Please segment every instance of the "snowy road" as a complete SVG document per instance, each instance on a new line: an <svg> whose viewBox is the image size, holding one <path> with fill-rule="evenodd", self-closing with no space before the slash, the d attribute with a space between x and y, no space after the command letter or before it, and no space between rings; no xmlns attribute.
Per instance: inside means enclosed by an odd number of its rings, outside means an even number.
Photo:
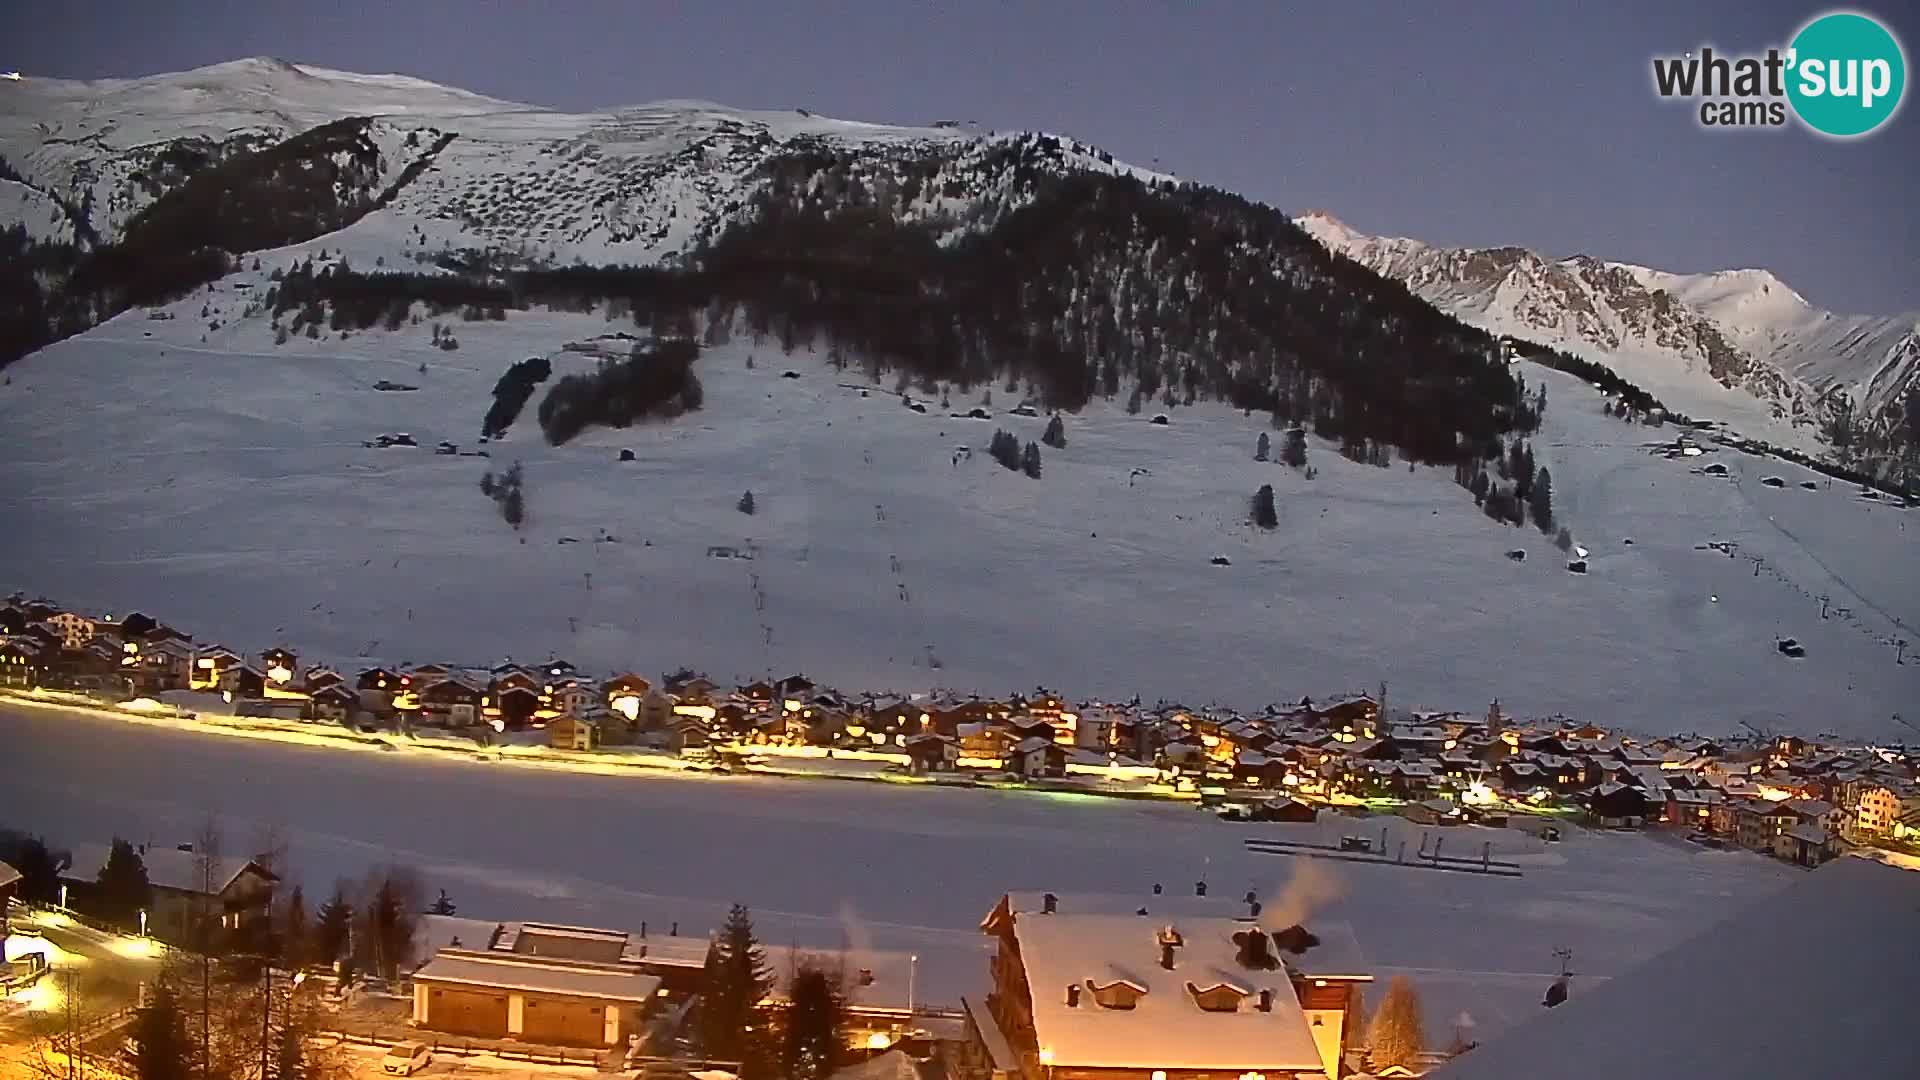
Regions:
<svg viewBox="0 0 1920 1080"><path fill-rule="evenodd" d="M1245 854L1243 829L1177 805L1015 792L959 791L747 777L601 777L226 739L0 704L11 769L0 803L0 825L43 831L58 844L125 836L174 844L212 812L237 848L272 824L290 836L292 859L310 895L381 860L408 862L455 899L463 917L559 921L704 932L737 900L751 905L764 939L776 944L910 949L919 953L927 1000L953 1001L984 988L987 949L976 923L1007 889L1148 892L1155 881L1183 890L1202 877L1230 896L1251 888L1272 896L1295 862ZM1520 880L1341 864L1334 870L1342 896L1319 917L1348 920L1377 972L1413 974L1437 1026L1467 1010L1484 1035L1535 1010L1558 947L1571 947L1583 977L1610 977L1796 876L1794 871L1762 858L1630 835L1586 835L1531 855L1518 833L1451 830L1448 848L1491 838L1527 872Z"/></svg>

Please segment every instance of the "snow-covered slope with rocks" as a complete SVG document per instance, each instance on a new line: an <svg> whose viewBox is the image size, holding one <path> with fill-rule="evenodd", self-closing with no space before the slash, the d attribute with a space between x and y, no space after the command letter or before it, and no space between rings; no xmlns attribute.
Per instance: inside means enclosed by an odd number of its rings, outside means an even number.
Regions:
<svg viewBox="0 0 1920 1080"><path fill-rule="evenodd" d="M748 197L748 176L773 153L809 144L912 148L947 146L961 163L1019 136L988 136L952 127L900 127L824 118L803 111L745 111L701 101L669 101L576 114L511 103L399 75L362 75L259 57L143 79L88 82L28 79L0 87L0 156L30 184L85 210L86 224L111 241L141 209L197 170L236 151L271 145L317 125L345 117L374 117L392 131L452 132L456 139L393 205L381 228L392 240L513 250L560 262L649 262L683 251L690 242L715 228ZM1070 140L1060 140L1064 165L1161 178ZM0 228L21 219L7 202L0 202ZM939 206L939 185L929 185L928 207Z"/></svg>
<svg viewBox="0 0 1920 1080"><path fill-rule="evenodd" d="M1824 396L1845 394L1863 416L1880 414L1903 397L1920 373L1920 312L1896 316L1841 315L1816 308L1767 270L1740 270L1684 275L1587 257L1554 258L1518 247L1479 249L1438 247L1415 239L1362 234L1323 210L1295 219L1330 249L1408 285L1415 293L1477 326L1559 348L1606 364L1682 411L1722 419L1754 435L1817 449Z"/></svg>

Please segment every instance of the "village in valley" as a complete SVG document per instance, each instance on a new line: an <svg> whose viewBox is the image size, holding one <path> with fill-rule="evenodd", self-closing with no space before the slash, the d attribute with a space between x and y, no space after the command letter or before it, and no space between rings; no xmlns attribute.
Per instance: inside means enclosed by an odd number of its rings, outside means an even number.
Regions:
<svg viewBox="0 0 1920 1080"><path fill-rule="evenodd" d="M796 675L725 687L696 672L587 674L558 656L536 664L310 663L284 645L253 654L201 641L144 613L96 616L16 594L0 607L0 701L270 740L444 750L565 768L751 773L1185 801L1244 831L1248 854L1284 856L1294 875L1274 894L1211 883L1155 881L1137 893L1006 891L981 922L988 981L930 988L918 953L848 940L837 950L761 944L742 905L712 934L638 914L628 928L466 917L409 868L392 863L309 896L274 836L224 845L212 818L191 843L0 832L0 938L7 940L0 1051L48 1076L145 1076L119 1047L134 1024L223 1025L200 1060L291 1054L277 1076L348 1076L514 1069L526 1076L829 1080L1180 1080L1446 1076L1483 1057L1468 1013L1437 1029L1422 1016L1417 980L1360 948L1353 926L1324 912L1323 859L1510 881L1580 835L1646 830L1678 849L1738 849L1810 869L1856 849L1898 864L1920 850L1920 778L1907 748L1822 745L1795 736L1637 738L1577 720L1393 709L1386 689L1241 712L1170 704L1083 702L1046 690L999 696L845 694ZM1866 934L1909 874L1850 857L1776 897L1727 907L1739 919L1776 919L1790 903L1867 904ZM1535 1010L1569 1001L1572 950L1555 950L1561 966ZM1655 1002L1626 978L1595 993ZM1736 927L1701 947L1747 949Z"/></svg>
<svg viewBox="0 0 1920 1080"><path fill-rule="evenodd" d="M1748 849L1811 868L1859 846L1920 853L1920 758L1898 746L1833 745L1755 730L1740 738L1632 736L1591 720L1509 718L1496 700L1481 714L1389 708L1388 689L1266 706L1255 713L1166 702L1080 702L1046 689L995 697L940 692L884 695L838 691L797 674L727 687L687 668L658 678L636 673L588 674L564 659L470 667L433 663L341 665L308 662L284 645L253 654L202 641L145 614L89 615L15 593L0 610L0 691L115 709L132 716L193 718L252 733L307 732L566 762L959 785L1030 787L1116 796L1194 800L1230 820L1312 822L1320 811L1396 814L1422 826L1506 826L1555 840L1566 825L1672 831L1705 846ZM1366 836L1350 842L1383 857Z"/></svg>

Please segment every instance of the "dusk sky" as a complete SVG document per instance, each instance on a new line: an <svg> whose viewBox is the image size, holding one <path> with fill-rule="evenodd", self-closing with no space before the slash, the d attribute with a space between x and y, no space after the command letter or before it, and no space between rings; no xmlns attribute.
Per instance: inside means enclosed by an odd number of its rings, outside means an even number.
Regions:
<svg viewBox="0 0 1920 1080"><path fill-rule="evenodd" d="M1535 0L1449 5L1218 3L1195 5L1075 2L928 6L895 0L872 3L462 3L434 0L9 2L0 6L0 68L66 78L141 76L261 54L363 72L401 72L503 98L579 110L668 98L701 98L744 107L793 108L862 120L916 123L950 119L1071 134L1132 160L1289 209L1327 209L1356 228L1453 245L1523 245L1558 255L1582 253L1680 271L1766 266L1822 307L1880 313L1920 310L1920 114L1910 103L1879 133L1850 143L1828 142L1795 127L1726 134L1699 129L1692 106L1655 98L1649 58L1709 45L1743 53L1781 44L1822 6L1773 0L1678 5L1540 4ZM1866 6L1901 37L1911 63L1920 50L1920 22L1911 6Z"/></svg>

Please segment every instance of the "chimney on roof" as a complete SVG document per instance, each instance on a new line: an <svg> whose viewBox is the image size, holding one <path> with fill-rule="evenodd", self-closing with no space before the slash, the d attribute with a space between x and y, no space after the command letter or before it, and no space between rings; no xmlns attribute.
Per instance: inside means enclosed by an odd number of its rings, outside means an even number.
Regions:
<svg viewBox="0 0 1920 1080"><path fill-rule="evenodd" d="M1042 910L1042 914L1053 914L1057 912L1058 898L1055 894L1050 892L1044 894L1042 898L1043 905Z"/></svg>
<svg viewBox="0 0 1920 1080"><path fill-rule="evenodd" d="M1161 895L1163 892L1163 887L1161 883L1157 882L1153 885L1153 895Z"/></svg>
<svg viewBox="0 0 1920 1080"><path fill-rule="evenodd" d="M1207 894L1207 883L1203 880L1195 882L1195 895L1198 897L1205 897Z"/></svg>
<svg viewBox="0 0 1920 1080"><path fill-rule="evenodd" d="M1295 924L1272 935L1272 943L1285 952L1298 956L1321 943L1320 939L1302 926Z"/></svg>
<svg viewBox="0 0 1920 1080"><path fill-rule="evenodd" d="M1160 949L1160 966L1167 970L1174 970L1177 949L1183 944L1183 939L1177 930L1171 925L1167 925L1157 934L1156 939Z"/></svg>
<svg viewBox="0 0 1920 1080"><path fill-rule="evenodd" d="M1271 1012L1273 1003L1273 991L1269 988L1264 988L1259 991L1258 1006L1259 1011L1264 1012Z"/></svg>
<svg viewBox="0 0 1920 1080"><path fill-rule="evenodd" d="M1077 1008L1081 994L1081 986L1077 983L1068 985L1066 993L1066 1003L1068 1008Z"/></svg>
<svg viewBox="0 0 1920 1080"><path fill-rule="evenodd" d="M1271 970L1278 966L1268 935L1257 926L1233 935L1240 946L1235 959L1242 967L1252 970Z"/></svg>

